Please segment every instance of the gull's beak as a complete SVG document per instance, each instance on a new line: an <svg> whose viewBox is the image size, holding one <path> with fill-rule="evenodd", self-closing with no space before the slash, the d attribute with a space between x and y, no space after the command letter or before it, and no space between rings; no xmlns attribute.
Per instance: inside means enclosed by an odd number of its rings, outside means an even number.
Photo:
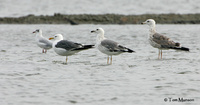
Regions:
<svg viewBox="0 0 200 105"><path fill-rule="evenodd" d="M55 38L51 37L48 39L51 40Z"/></svg>
<svg viewBox="0 0 200 105"><path fill-rule="evenodd" d="M142 22L141 24L146 24L146 22Z"/></svg>
<svg viewBox="0 0 200 105"><path fill-rule="evenodd" d="M90 32L93 33L97 31L93 30Z"/></svg>
<svg viewBox="0 0 200 105"><path fill-rule="evenodd" d="M36 31L31 32L34 33L36 33Z"/></svg>

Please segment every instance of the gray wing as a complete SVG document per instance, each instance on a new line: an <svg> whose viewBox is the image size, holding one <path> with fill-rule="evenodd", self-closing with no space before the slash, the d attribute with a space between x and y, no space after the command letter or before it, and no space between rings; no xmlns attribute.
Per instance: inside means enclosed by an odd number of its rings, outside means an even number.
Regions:
<svg viewBox="0 0 200 105"><path fill-rule="evenodd" d="M106 48L110 51L113 52L127 52L128 50L129 49L120 45L116 42L111 40L109 40L105 39L107 40L103 40L101 43L102 46Z"/></svg>
<svg viewBox="0 0 200 105"><path fill-rule="evenodd" d="M55 46L57 48L62 48L66 50L76 50L83 47L83 45L79 43L75 43L71 41L63 40L59 41Z"/></svg>
<svg viewBox="0 0 200 105"><path fill-rule="evenodd" d="M152 38L155 43L156 41L156 43L161 45L161 47L166 48L175 47L179 47L180 45L180 43L177 43L172 40L169 38L165 36L158 33L155 33Z"/></svg>
<svg viewBox="0 0 200 105"><path fill-rule="evenodd" d="M44 38L39 39L39 42L37 42L41 45L45 45L43 46L50 47L51 49L52 45L52 42Z"/></svg>

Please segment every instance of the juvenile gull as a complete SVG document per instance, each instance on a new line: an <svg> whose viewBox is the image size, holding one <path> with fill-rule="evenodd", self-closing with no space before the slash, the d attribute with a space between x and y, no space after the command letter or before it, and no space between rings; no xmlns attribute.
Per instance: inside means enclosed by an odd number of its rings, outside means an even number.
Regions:
<svg viewBox="0 0 200 105"><path fill-rule="evenodd" d="M136 51L134 51L121 45L116 42L105 38L104 35L104 30L102 28L98 28L98 29L91 31L91 33L97 33L96 45L95 45L98 49L98 50L107 55L108 55L107 60L107 64L109 64L109 55L110 57L110 64L112 64L112 55L118 55L125 52L131 53Z"/></svg>
<svg viewBox="0 0 200 105"><path fill-rule="evenodd" d="M53 46L54 51L59 55L64 56L66 56L66 63L68 59L68 56L70 56L83 50L87 50L88 49L93 48L94 45L84 45L79 43L71 42L73 41L63 40L63 36L61 34L57 34L55 35L54 36L54 37L49 38L49 40L54 39Z"/></svg>
<svg viewBox="0 0 200 105"><path fill-rule="evenodd" d="M37 45L41 48L43 48L42 53L46 53L48 49L51 49L52 47L52 42L51 41L47 39L42 36L42 30L40 29L38 29L33 32L34 33L36 34L35 40L36 38Z"/></svg>
<svg viewBox="0 0 200 105"><path fill-rule="evenodd" d="M159 60L161 56L161 60L162 58L162 50L174 49L176 50L189 51L189 48L183 47L181 47L180 43L176 42L175 42L169 38L163 35L156 32L155 27L156 22L152 19L147 19L146 21L141 23L142 24L147 24L150 28L150 30L148 31L150 31L148 39L151 46L156 47L154 48L158 48L159 52L158 57Z"/></svg>

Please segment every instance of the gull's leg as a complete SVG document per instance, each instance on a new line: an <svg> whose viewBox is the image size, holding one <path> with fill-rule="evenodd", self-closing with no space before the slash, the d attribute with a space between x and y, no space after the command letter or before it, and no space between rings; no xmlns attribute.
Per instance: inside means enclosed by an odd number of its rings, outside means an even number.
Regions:
<svg viewBox="0 0 200 105"><path fill-rule="evenodd" d="M67 55L66 58L66 64L68 60L68 59Z"/></svg>
<svg viewBox="0 0 200 105"><path fill-rule="evenodd" d="M109 64L109 55L107 58L107 64Z"/></svg>
<svg viewBox="0 0 200 105"><path fill-rule="evenodd" d="M43 48L42 53L44 53L44 49Z"/></svg>
<svg viewBox="0 0 200 105"><path fill-rule="evenodd" d="M158 49L159 54L158 55L158 60L160 57L160 50Z"/></svg>
<svg viewBox="0 0 200 105"><path fill-rule="evenodd" d="M48 52L46 51L48 50L44 49L45 52L44 53Z"/></svg>
<svg viewBox="0 0 200 105"><path fill-rule="evenodd" d="M112 64L112 54L111 57L110 64Z"/></svg>
<svg viewBox="0 0 200 105"><path fill-rule="evenodd" d="M162 49L161 51L161 60L162 58Z"/></svg>

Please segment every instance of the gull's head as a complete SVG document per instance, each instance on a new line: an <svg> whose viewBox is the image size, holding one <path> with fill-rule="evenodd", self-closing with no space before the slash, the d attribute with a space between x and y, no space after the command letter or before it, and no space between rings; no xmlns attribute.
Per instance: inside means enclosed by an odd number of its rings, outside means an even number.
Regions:
<svg viewBox="0 0 200 105"><path fill-rule="evenodd" d="M42 33L42 30L40 29L38 29L33 32L34 33Z"/></svg>
<svg viewBox="0 0 200 105"><path fill-rule="evenodd" d="M97 28L96 30L92 30L91 33L104 34L104 32L103 28Z"/></svg>
<svg viewBox="0 0 200 105"><path fill-rule="evenodd" d="M150 26L155 26L156 23L155 20L151 19L147 19L146 21L141 23L142 24L146 24Z"/></svg>
<svg viewBox="0 0 200 105"><path fill-rule="evenodd" d="M58 34L54 35L54 36L49 38L49 40L53 40L51 39L58 40L63 40L63 36L61 34Z"/></svg>

